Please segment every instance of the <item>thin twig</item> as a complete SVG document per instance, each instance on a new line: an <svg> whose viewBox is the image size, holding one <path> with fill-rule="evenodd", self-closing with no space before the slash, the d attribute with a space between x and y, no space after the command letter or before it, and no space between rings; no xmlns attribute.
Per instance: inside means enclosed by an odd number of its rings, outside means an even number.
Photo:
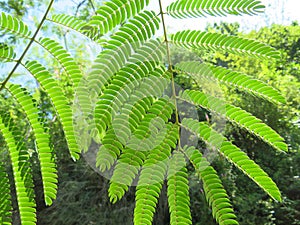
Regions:
<svg viewBox="0 0 300 225"><path fill-rule="evenodd" d="M167 34L167 30L164 17L165 12L164 14L162 7L162 3L161 0L159 0L160 12L164 33L164 41L166 44L167 54L168 66L168 70L171 74L172 88L172 96L174 100L175 108L176 125L180 126L179 117L179 113L177 99L175 83L174 75L174 71L172 67L171 56L170 52L170 48L168 39ZM178 145L179 147L181 146L180 141L180 137L178 141Z"/></svg>
<svg viewBox="0 0 300 225"><path fill-rule="evenodd" d="M15 71L20 64L30 48L42 26L51 8L54 1L55 0L51 0L45 13L34 34L30 40L30 41L23 52L20 58L18 59L16 64L4 81L2 83L0 89L0 91L3 90L3 89L12 76Z"/></svg>
<svg viewBox="0 0 300 225"><path fill-rule="evenodd" d="M89 2L93 10L95 15L97 14L96 9L92 1L93 0L89 0Z"/></svg>

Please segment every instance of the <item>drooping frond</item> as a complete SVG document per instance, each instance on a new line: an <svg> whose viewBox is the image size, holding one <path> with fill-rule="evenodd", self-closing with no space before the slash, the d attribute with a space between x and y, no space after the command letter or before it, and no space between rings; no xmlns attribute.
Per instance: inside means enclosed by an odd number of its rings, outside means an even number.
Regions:
<svg viewBox="0 0 300 225"><path fill-rule="evenodd" d="M160 78L166 69L162 67L157 67L150 75L150 76L140 80L136 80L135 82L130 81L130 76L124 76L118 83L123 85L121 92L122 93L115 101L111 101L116 98L113 95L102 103L107 102L107 104L99 104L95 111L95 120L98 121L97 127L104 134L106 127L110 126L103 139L102 143L108 144L101 146L97 156L97 166L103 169L110 167L120 154L122 148L122 144L127 143L130 137L130 133L134 131L149 109L154 97L160 97L165 89L165 88L168 83L166 79ZM110 114L104 113L108 110L112 113ZM149 87L155 86L156 85L154 89ZM124 83L121 82L123 79ZM113 124L111 125L112 120Z"/></svg>
<svg viewBox="0 0 300 225"><path fill-rule="evenodd" d="M224 83L229 86L233 85L238 88L254 95L254 96L258 96L263 98L269 101L277 103L285 103L285 99L279 91L268 85L252 77L245 74L228 69L222 67L210 65L209 64L193 61L188 62L181 62L175 66L176 68L184 72L186 72L193 76L193 79L196 80L200 77L205 77L211 79L215 79L222 83Z"/></svg>
<svg viewBox="0 0 300 225"><path fill-rule="evenodd" d="M106 86L110 82L112 78L119 80L123 83L129 81L133 81L134 79L130 73L135 74L134 76L142 77L149 73L149 71L154 69L150 69L160 64L165 53L165 49L159 40L150 40L143 45L139 48L132 54L129 46L122 46L121 48L114 51L113 55L117 54L117 56L105 65L110 67L108 68L101 68L102 76L97 78L93 76L97 73L91 73L88 80L94 80L94 82L99 83L97 88L96 85L90 86L94 88L93 90L97 90L101 88L103 92L104 90L110 88ZM138 69L143 71L141 76L135 73L138 73L133 71ZM125 51L125 47L128 49ZM113 69L112 66L116 66ZM94 83L90 82L91 85ZM104 53L103 57L106 55ZM122 69L119 71L117 70Z"/></svg>
<svg viewBox="0 0 300 225"><path fill-rule="evenodd" d="M1 12L0 19L0 30L6 32L8 32L15 35L26 38L30 38L30 35L31 33L27 25L18 19L10 15L3 12Z"/></svg>
<svg viewBox="0 0 300 225"><path fill-rule="evenodd" d="M0 58L2 62L8 62L13 61L16 55L13 48L5 44L1 43L0 46Z"/></svg>
<svg viewBox="0 0 300 225"><path fill-rule="evenodd" d="M12 209L13 211L12 205L10 187L10 185L6 170L4 163L1 160L0 162L0 224L7 225L8 225L12 223L12 217L11 219L12 213Z"/></svg>
<svg viewBox="0 0 300 225"><path fill-rule="evenodd" d="M26 150L18 148L21 146L24 147L21 143L18 147L15 143L14 134L7 128L3 122L0 116L0 131L4 139L6 147L7 147L9 154L13 171L14 183L16 191L17 200L20 217L22 224L34 225L36 222L36 208L35 210L36 205L34 201L34 196L32 196L33 191L33 187L28 187L28 181L26 180L27 174L23 174L28 172L27 168L20 168L20 165L27 165L21 162L23 161L27 161L29 157ZM29 189L31 189L29 194L28 191Z"/></svg>
<svg viewBox="0 0 300 225"><path fill-rule="evenodd" d="M125 23L125 25L120 28L118 32L111 36L110 39L105 46L105 50L100 53L94 63L89 74L88 79L89 83L89 87L96 95L100 94L101 90L108 80L123 67L130 56L149 39L154 35L159 26L159 20L154 12L145 11L136 16ZM99 74L101 74L101 78L99 78ZM139 25L137 28L135 24Z"/></svg>
<svg viewBox="0 0 300 225"><path fill-rule="evenodd" d="M134 211L134 224L138 225L140 224L151 225L152 223L153 217L158 200L159 196L165 176L166 175L169 158L171 154L171 148L176 148L176 144L178 140L179 136L179 129L177 125L173 124L167 124L165 127L169 132L166 134L165 139L159 146L150 151L143 165L136 190L136 203Z"/></svg>
<svg viewBox="0 0 300 225"><path fill-rule="evenodd" d="M237 15L241 15L245 14L250 15L255 15L264 11L265 6L260 1L252 0L233 0L229 1L219 0L204 0L200 1L190 0L178 0L168 5L167 10L168 14L176 18L186 18L191 17L193 18L211 16L216 16Z"/></svg>
<svg viewBox="0 0 300 225"><path fill-rule="evenodd" d="M52 154L52 152L48 144L50 138L49 134L45 132L43 127L38 120L39 117L37 108L34 106L33 101L31 96L23 90L20 86L16 85L10 84L7 89L17 101L23 110L27 117L29 121L33 131L37 148L37 152L39 159L41 173L43 185L45 201L47 205L52 205L52 200L56 198L57 186L58 181L57 180L57 173L55 163Z"/></svg>
<svg viewBox="0 0 300 225"><path fill-rule="evenodd" d="M280 59L280 52L269 46L260 42L253 40L224 34L205 32L193 30L184 30L176 33L171 36L171 41L176 45L189 49L194 49L216 51L221 51L243 56L251 57L261 59L271 59L269 58Z"/></svg>
<svg viewBox="0 0 300 225"><path fill-rule="evenodd" d="M222 100L209 95L199 91L190 90L186 90L186 91L182 93L182 98L187 101L217 113L226 117L230 121L245 129L259 138L274 148L280 151L287 151L288 149L287 145L282 137L275 131L266 124L248 112L240 108L233 105L227 103Z"/></svg>
<svg viewBox="0 0 300 225"><path fill-rule="evenodd" d="M71 79L73 83L73 88L76 89L83 76L81 71L79 67L72 57L71 56L60 44L55 41L50 39L51 38L41 38L38 43L46 49L49 53L53 55L58 62L63 66L63 68L67 74Z"/></svg>
<svg viewBox="0 0 300 225"><path fill-rule="evenodd" d="M175 225L188 225L192 224L192 220L190 208L189 186L187 177L188 177L185 158L182 152L174 151L169 162L167 181L167 185L168 187L167 192L169 209L170 213L170 224Z"/></svg>
<svg viewBox="0 0 300 225"><path fill-rule="evenodd" d="M95 119L100 135L102 135L118 111L125 102L126 101L126 97L131 95L136 89L141 90L141 86L147 88L148 85L159 83L159 85L155 86L158 91L157 93L161 93L166 87L169 82L165 79L160 78L162 77L151 76L151 72L155 70L157 66L155 62L150 62L146 64L132 64L130 66L126 67L119 72L117 76L115 76L113 81L107 88L101 96L100 100L97 104L95 111ZM155 96L155 92L154 94L150 95L149 96ZM149 97L145 95L144 95L144 97ZM143 67L145 65L148 67ZM150 71L150 76L148 77Z"/></svg>
<svg viewBox="0 0 300 225"><path fill-rule="evenodd" d="M119 25L123 23L128 19L138 14L149 4L149 0L112 0L106 2L96 11L96 15L92 16L91 20L89 21L89 25L94 28L91 29L97 29L100 35L103 35L115 28ZM138 30L139 24L135 24L136 28L134 28Z"/></svg>
<svg viewBox="0 0 300 225"><path fill-rule="evenodd" d="M149 151L159 145L165 138L167 131L162 128L160 131L159 127L163 126L171 116L174 108L174 106L170 99L160 98L146 111L144 112L145 116L142 120L135 121L135 124L139 123L138 127L131 133L129 129L133 127L128 124L130 115L122 114L114 119L114 123L120 126L120 128L113 126L117 131L117 135L122 129L125 133L126 137L122 136L122 140L127 137L130 138L127 142L126 146L123 150L121 155L114 170L109 190L109 195L112 202L114 202L122 198L136 176L140 168L144 162ZM136 110L132 110L131 114L137 112ZM136 115L136 118L143 115Z"/></svg>
<svg viewBox="0 0 300 225"><path fill-rule="evenodd" d="M185 153L192 164L197 174L202 181L207 201L212 208L212 212L213 216L220 225L238 225L235 214L228 196L217 173L212 166L209 165L209 163L202 155L198 150L193 147L183 149Z"/></svg>
<svg viewBox="0 0 300 225"><path fill-rule="evenodd" d="M70 29L78 32L86 36L86 31L87 23L84 21L77 18L76 17L64 14L53 14L51 18L47 18L47 20L48 20L66 27Z"/></svg>
<svg viewBox="0 0 300 225"><path fill-rule="evenodd" d="M99 167L101 171L104 171L111 168L111 167L125 149L125 145L129 139L130 131L128 133L128 126L130 127L133 121L128 116L129 113L134 114L133 118L135 123L139 124L143 117L151 106L154 100L150 97L149 98L145 98L135 102L134 106L131 104L125 103L120 114L114 120L114 124L116 124L118 130L115 130L115 126L111 126L106 133L102 141L102 145L99 150L97 156L96 163L97 167ZM125 129L125 131L119 130L119 126L123 126ZM119 120L122 123L118 123Z"/></svg>
<svg viewBox="0 0 300 225"><path fill-rule="evenodd" d="M51 75L42 65L35 61L31 61L26 63L25 67L34 77L38 81L41 86L46 92L50 98L53 105L58 115L63 128L68 145L69 149L71 155L74 160L79 158L80 150L78 147L75 136L73 123L72 112L71 108L66 97L62 95L63 91L59 85L57 81Z"/></svg>
<svg viewBox="0 0 300 225"><path fill-rule="evenodd" d="M271 178L252 160L242 151L236 146L230 142L222 135L214 130L203 122L199 122L195 120L191 119L184 119L182 122L182 126L195 134L209 145L217 149L232 163L243 172L251 179L257 184L271 197L277 201L281 201L281 196L280 192L278 188Z"/></svg>

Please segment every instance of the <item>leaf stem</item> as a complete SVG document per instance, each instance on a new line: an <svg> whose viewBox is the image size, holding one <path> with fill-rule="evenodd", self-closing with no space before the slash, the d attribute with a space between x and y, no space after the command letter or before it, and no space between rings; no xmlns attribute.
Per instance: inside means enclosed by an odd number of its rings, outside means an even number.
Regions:
<svg viewBox="0 0 300 225"><path fill-rule="evenodd" d="M163 28L165 41L167 50L168 67L169 70L172 70L172 65L171 61L170 52L169 43L167 35L167 29L165 24L164 13L162 8L162 4L161 0L159 0L160 12L161 17L162 21Z"/></svg>
<svg viewBox="0 0 300 225"><path fill-rule="evenodd" d="M17 61L17 62L14 67L6 78L1 84L0 91L3 90L3 89L7 83L10 79L17 68L21 63L23 59L27 53L35 39L38 33L42 27L43 24L46 19L49 12L51 8L54 1L55 0L51 0L45 13L34 34L30 40L28 44L23 52L21 56Z"/></svg>
<svg viewBox="0 0 300 225"><path fill-rule="evenodd" d="M168 70L171 74L172 93L172 96L174 100L175 110L175 114L176 120L175 124L179 126L180 126L179 118L179 114L177 98L176 91L174 75L174 71L172 67L171 57L170 50L169 42L167 34L167 30L165 22L163 9L162 6L162 2L163 1L159 0L160 12L163 27L164 35L164 41L166 44L167 54L168 66ZM180 135L178 141L178 145L180 148Z"/></svg>

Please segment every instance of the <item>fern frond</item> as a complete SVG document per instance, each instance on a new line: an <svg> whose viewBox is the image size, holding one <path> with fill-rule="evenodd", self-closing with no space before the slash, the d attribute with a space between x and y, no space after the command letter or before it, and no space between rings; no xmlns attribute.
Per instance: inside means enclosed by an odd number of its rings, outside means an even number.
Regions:
<svg viewBox="0 0 300 225"><path fill-rule="evenodd" d="M264 11L265 6L261 4L261 1L251 0L233 0L229 1L217 0L205 0L201 1L189 0L178 0L168 5L167 10L168 14L175 18L193 18L211 16L216 16L237 15L241 15L245 14L250 15L255 15Z"/></svg>
<svg viewBox="0 0 300 225"><path fill-rule="evenodd" d="M209 165L209 163L202 155L198 150L193 147L185 147L184 152L192 164L197 174L202 181L207 201L212 208L212 212L213 216L220 225L238 225L235 214L228 196L217 173L212 166Z"/></svg>
<svg viewBox="0 0 300 225"><path fill-rule="evenodd" d="M158 93L162 93L162 92L168 84L166 79L164 79L155 76L151 76L151 72L155 70L158 66L156 62L147 62L140 64L132 64L125 67L116 75L110 85L106 88L101 96L99 101L95 109L95 121L101 137L103 135L108 125L109 125L116 114L121 107L127 100L127 96L131 96L132 93L136 90L143 90L140 88L144 87L146 88L150 85L156 84L158 83L160 85L153 86ZM153 94L147 96L143 94L144 97L153 96ZM148 90L150 89L142 89L144 90Z"/></svg>
<svg viewBox="0 0 300 225"><path fill-rule="evenodd" d="M259 186L271 197L275 200L281 201L281 195L279 190L277 186L269 176L252 160L242 151L236 146L227 140L224 136L220 134L204 123L196 121L192 119L184 119L182 122L182 126L195 134L209 145L215 148L219 149L223 156L224 156L232 163L243 172Z"/></svg>
<svg viewBox="0 0 300 225"><path fill-rule="evenodd" d="M90 89L94 91L99 94L101 90L108 80L123 67L131 55L149 39L153 36L155 32L159 25L159 21L154 12L145 11L127 22L124 26L122 26L118 32L111 36L111 40L107 41L106 49L100 53L95 62L89 75ZM102 74L101 78L99 78L99 74ZM137 29L135 24L139 27Z"/></svg>
<svg viewBox="0 0 300 225"><path fill-rule="evenodd" d="M138 100L140 101L135 102L134 106L131 104L125 103L122 108L122 112L115 119L114 117L115 124L120 125L128 132L123 132L123 130L115 130L115 126L110 126L104 137L102 141L102 145L97 154L96 163L97 167L99 167L101 171L104 171L111 168L111 167L115 162L123 151L125 147L124 146L128 140L130 135L130 131L128 131L128 127L126 125L134 123L139 124L142 119L139 115L145 115L148 110L151 106L154 100L150 97L142 99ZM127 115L132 113L134 119L130 119Z"/></svg>
<svg viewBox="0 0 300 225"><path fill-rule="evenodd" d="M35 138L37 148L37 152L39 157L40 167L43 185L45 201L47 205L52 205L52 200L56 198L57 186L58 181L57 180L57 173L56 166L54 160L52 156L52 152L50 148L46 143L50 141L50 136L45 132L43 127L38 120L38 116L39 117L37 108L34 106L33 101L31 96L27 93L18 85L10 84L7 88L8 92L9 91L19 104L24 112L26 114L32 128Z"/></svg>
<svg viewBox="0 0 300 225"><path fill-rule="evenodd" d="M70 29L78 32L86 36L86 31L85 29L87 25L87 22L84 21L77 18L76 17L64 14L53 14L51 18L47 18L47 20L58 24L66 27Z"/></svg>
<svg viewBox="0 0 300 225"><path fill-rule="evenodd" d="M48 95L49 96L54 107L58 115L63 128L68 145L71 156L74 160L79 159L80 150L78 147L74 131L72 112L71 108L66 97L62 95L63 91L59 85L57 81L51 75L42 65L35 61L30 61L25 64L25 67L33 76L39 83Z"/></svg>
<svg viewBox="0 0 300 225"><path fill-rule="evenodd" d="M89 79L89 88L99 95L103 86L107 84L108 80L124 66L129 57L133 55L137 49L141 47L144 43L154 35L156 30L159 28L159 20L154 12L145 11L136 16L130 20L121 27L118 32L111 36L111 39L106 43L105 50L100 53L95 61L95 62L88 77ZM101 78L99 78L99 74L102 74Z"/></svg>
<svg viewBox="0 0 300 225"><path fill-rule="evenodd" d="M130 136L130 132L133 132L140 123L146 113L151 106L153 102L152 96L156 96L153 93L144 95L146 93L140 94L143 89L139 87L139 88L134 91L130 97L123 102L120 102L118 107L114 113L115 117L113 118L114 126L110 126L103 139L102 143L103 145L98 152L97 157L97 166L103 171L110 168L117 159L121 152L124 147L123 144L129 140ZM109 114L109 120L107 123L102 120L99 120L101 127L106 127L111 124L112 118ZM120 114L116 114L117 110L121 110ZM117 138L115 131L119 132ZM156 93L157 94L161 93L163 90ZM125 133L123 129L128 130ZM122 103L124 105L121 107ZM106 111L104 109L103 113ZM127 129L130 128L130 130Z"/></svg>
<svg viewBox="0 0 300 225"><path fill-rule="evenodd" d="M170 224L175 225L188 225L192 224L192 219L190 209L190 200L189 193L188 176L186 167L186 163L184 155L178 151L174 151L169 162L167 181L168 190L167 188L168 201L170 214Z"/></svg>
<svg viewBox="0 0 300 225"><path fill-rule="evenodd" d="M246 56L261 59L268 59L272 58L276 59L280 59L280 52L269 46L260 42L253 40L224 34L212 33L203 31L189 30L184 30L176 33L171 36L171 40L175 45L190 49L208 50L215 51L221 51L230 53L242 56Z"/></svg>
<svg viewBox="0 0 300 225"><path fill-rule="evenodd" d="M174 108L174 106L170 99L161 98L156 101L153 104L144 114L147 113L141 121L136 121L139 125L130 136L130 126L122 126L128 124L129 115L125 116L117 116L114 123L119 124L123 130L127 130L127 134L125 138L128 137L126 147L123 151L118 161L113 174L109 190L109 195L112 202L114 202L121 199L136 176L140 168L145 160L147 155L150 150L161 144L165 137L167 131L163 127L157 131L155 126L163 126L171 116ZM125 170L127 174L123 174ZM132 113L136 112L135 109Z"/></svg>
<svg viewBox="0 0 300 225"><path fill-rule="evenodd" d="M128 19L138 14L149 4L149 0L111 0L113 1L108 1L96 11L96 15L92 16L91 21L90 19L89 24L93 29L97 29L100 34L103 35L115 28L119 25L123 23Z"/></svg>
<svg viewBox="0 0 300 225"><path fill-rule="evenodd" d="M0 46L0 56L1 62L7 62L14 61L16 55L12 47L9 46L5 44L1 43Z"/></svg>
<svg viewBox="0 0 300 225"><path fill-rule="evenodd" d="M155 149L151 150L146 159L141 170L136 193L136 203L134 211L134 224L138 225L139 224L151 225L156 206L165 176L167 171L168 161L171 154L171 148L176 148L176 144L178 140L179 136L179 129L177 125L173 124L167 124L166 127L169 131L166 136L164 141L158 146Z"/></svg>
<svg viewBox="0 0 300 225"><path fill-rule="evenodd" d="M73 83L73 88L76 89L83 76L81 71L79 67L72 57L71 56L60 44L55 41L50 39L51 38L41 38L38 42L42 47L46 49L49 53L53 55L58 62L63 66L63 68L67 74L71 79Z"/></svg>
<svg viewBox="0 0 300 225"><path fill-rule="evenodd" d="M188 90L182 93L182 98L187 101L195 105L199 105L202 107L215 112L221 115L221 116L225 116L228 120L247 130L248 132L253 134L274 148L280 151L287 151L288 147L283 138L279 134L266 124L248 112L240 108L227 103L222 100L201 92L192 90Z"/></svg>
<svg viewBox="0 0 300 225"><path fill-rule="evenodd" d="M17 200L20 217L21 224L30 224L34 225L36 222L36 208L35 210L36 205L33 198L32 194L26 192L30 189L33 194L33 187L28 187L28 181L26 181L26 174L21 174L28 168L20 168L20 160L24 161L28 160L28 155L23 154L28 152L18 148L15 143L14 134L7 128L3 122L0 116L0 131L3 137L8 150L10 156L13 173L14 179L14 183L16 191Z"/></svg>
<svg viewBox="0 0 300 225"><path fill-rule="evenodd" d="M10 15L3 12L1 12L0 19L0 30L6 32L25 38L30 38L31 33L27 25L18 19Z"/></svg>
<svg viewBox="0 0 300 225"><path fill-rule="evenodd" d="M143 118L153 101L153 97L161 96L168 82L167 80L159 77L165 72L165 67L158 67L153 71L151 72L150 76L141 80L137 80L133 83L131 83L131 87L125 83L122 83L125 85L122 90L123 94L119 97L117 103L107 99L107 105L104 104L99 108L95 110L95 115L97 123L97 127L101 129L103 136L105 130L111 123L113 118L114 123L107 132L103 139L108 145L100 148L97 157L97 165L103 170L110 167L120 154L122 145L128 141L130 136L130 132L129 127L133 132L135 126L136 128ZM114 84L122 84L121 80L125 81L130 79L130 76L125 76ZM112 114L106 114L107 110L109 110ZM118 131L118 137L116 137L115 131ZM155 85L155 89L151 87ZM110 98L114 98L114 96L110 96ZM114 105L114 107L110 106Z"/></svg>
<svg viewBox="0 0 300 225"><path fill-rule="evenodd" d="M12 205L10 187L10 185L6 170L4 163L1 160L0 162L0 224L2 224L7 225L12 223L12 217L11 219L12 213L12 209L13 211Z"/></svg>
<svg viewBox="0 0 300 225"><path fill-rule="evenodd" d="M198 77L205 77L211 79L215 79L222 83L224 83L229 86L233 85L240 89L252 94L255 96L258 96L272 102L277 103L286 103L285 99L279 91L268 85L252 77L245 74L221 67L211 65L199 62L193 61L188 62L181 62L176 65L176 68L193 76L193 79L197 80Z"/></svg>
<svg viewBox="0 0 300 225"><path fill-rule="evenodd" d="M27 142L25 132L27 131L22 131L19 126L18 126L20 122L14 113L5 113L3 114L2 115L2 119L3 123L14 137L16 148L17 146L18 156L18 171L19 171L23 181L25 189L24 191L29 198L34 201L35 195L33 187L34 187L33 178L32 176L33 172L31 168L30 155L29 151L28 150Z"/></svg>

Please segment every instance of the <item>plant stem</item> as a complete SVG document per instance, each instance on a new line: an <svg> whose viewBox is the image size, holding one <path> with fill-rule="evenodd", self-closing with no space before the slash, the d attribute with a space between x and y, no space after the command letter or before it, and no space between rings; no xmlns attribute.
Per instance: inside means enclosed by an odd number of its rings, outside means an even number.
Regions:
<svg viewBox="0 0 300 225"><path fill-rule="evenodd" d="M28 44L23 52L21 56L17 61L17 62L14 67L6 78L2 83L0 89L0 91L3 90L3 89L7 83L10 79L17 68L21 63L23 59L27 53L35 39L43 24L46 19L49 12L51 8L54 1L55 0L51 0L45 13L34 34L30 40Z"/></svg>
<svg viewBox="0 0 300 225"><path fill-rule="evenodd" d="M172 64L171 61L170 52L169 43L167 35L167 29L165 23L164 16L164 12L163 12L161 0L159 0L160 12L161 17L162 21L163 28L165 41L166 45L167 53L168 64L168 68L171 72L172 68Z"/></svg>
<svg viewBox="0 0 300 225"><path fill-rule="evenodd" d="M163 1L159 0L160 12L163 27L164 35L164 41L166 44L167 54L168 66L168 70L171 74L172 92L172 96L174 100L175 108L175 114L176 120L175 124L179 126L180 126L179 117L178 103L177 100L176 89L174 75L174 71L172 67L171 56L170 52L170 48L168 39L167 34L167 30L164 17L164 13L162 7L162 2ZM179 134L178 144L179 148L181 146L180 143L180 136Z"/></svg>

